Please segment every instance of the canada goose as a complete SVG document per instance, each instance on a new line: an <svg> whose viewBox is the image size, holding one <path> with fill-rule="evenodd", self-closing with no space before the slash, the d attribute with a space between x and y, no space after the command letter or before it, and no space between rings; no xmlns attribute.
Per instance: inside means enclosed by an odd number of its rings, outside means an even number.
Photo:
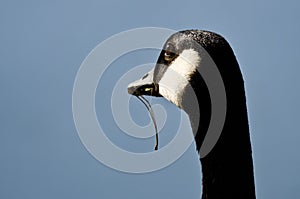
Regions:
<svg viewBox="0 0 300 199"><path fill-rule="evenodd" d="M210 122L212 108L209 90L201 74L197 70L202 67L209 67L206 62L208 53L218 69L223 81L226 93L227 109L224 125L220 136L214 148L204 157L200 157L202 169L202 199L214 199L218 198L231 199L239 198L240 199L255 198L255 193L253 167L252 155L248 122L244 84L241 72L233 51L227 41L221 36L212 32L200 30L186 30L175 33L168 38L159 56L156 66L140 80L130 84L128 87L128 93L136 96L145 95L163 97L185 111L189 116L192 128L194 132L197 150L200 150ZM191 87L197 98L201 119L195 117L195 110L194 103L190 103L190 95L186 88Z"/></svg>

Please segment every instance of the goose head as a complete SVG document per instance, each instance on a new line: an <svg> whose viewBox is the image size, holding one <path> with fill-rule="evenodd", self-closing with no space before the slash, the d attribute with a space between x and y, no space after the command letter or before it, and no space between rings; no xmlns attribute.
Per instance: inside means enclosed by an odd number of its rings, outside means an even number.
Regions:
<svg viewBox="0 0 300 199"><path fill-rule="evenodd" d="M180 108L183 108L183 103L184 95L187 91L189 86L196 85L195 78L198 69L201 65L201 60L205 57L203 47L195 39L193 35L188 33L194 33L191 31L184 31L173 34L165 43L159 56L155 67L140 79L128 85L128 93L134 95L147 95L159 97L163 97Z"/></svg>

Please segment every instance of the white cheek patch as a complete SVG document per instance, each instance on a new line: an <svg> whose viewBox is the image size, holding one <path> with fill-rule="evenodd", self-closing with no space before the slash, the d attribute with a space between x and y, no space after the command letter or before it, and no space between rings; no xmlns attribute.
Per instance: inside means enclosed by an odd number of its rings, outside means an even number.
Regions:
<svg viewBox="0 0 300 199"><path fill-rule="evenodd" d="M186 87L189 83L192 74L196 72L198 66L201 60L200 56L199 56L198 52L193 49L187 49L182 52L170 65L163 75L159 83L159 92L162 96L176 105L181 108L182 106L182 96Z"/></svg>

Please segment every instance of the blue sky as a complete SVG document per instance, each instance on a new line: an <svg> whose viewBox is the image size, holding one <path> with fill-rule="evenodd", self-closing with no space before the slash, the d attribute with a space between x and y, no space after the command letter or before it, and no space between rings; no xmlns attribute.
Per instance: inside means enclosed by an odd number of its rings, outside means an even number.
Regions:
<svg viewBox="0 0 300 199"><path fill-rule="evenodd" d="M214 31L224 35L233 48L239 62L245 81L254 157L257 194L258 198L300 198L298 189L300 185L299 172L300 160L298 152L300 139L299 128L300 95L299 64L299 48L300 23L299 4L296 0L278 1L267 0L263 2L257 0L245 2L239 1L156 1L46 1L0 1L0 88L1 92L0 105L0 198L101 198L106 199L121 198L198 198L201 192L200 167L193 146L175 163L159 171L145 174L130 174L117 171L107 167L100 163L89 154L81 142L75 128L72 115L72 90L76 74L83 60L94 47L112 35L133 28L153 26L178 30L195 28ZM158 52L152 49L139 52L132 52L116 61L106 73L107 77L106 88L100 82L96 100L101 100L101 88L110 91L110 85L118 79L109 77L119 77L133 66L156 61ZM150 121L143 106L132 98L130 106L139 106L141 110L132 111L132 117L138 123L145 124ZM153 140L133 140L128 148L133 150L135 145L142 151L144 147L152 147ZM153 99L154 102L160 103L173 115L175 122L179 112L175 107L162 100ZM126 147L121 131L109 136L116 144ZM109 131L118 131L108 118L99 116ZM106 104L97 103L97 112L100 116ZM138 79L142 74L137 74Z"/></svg>

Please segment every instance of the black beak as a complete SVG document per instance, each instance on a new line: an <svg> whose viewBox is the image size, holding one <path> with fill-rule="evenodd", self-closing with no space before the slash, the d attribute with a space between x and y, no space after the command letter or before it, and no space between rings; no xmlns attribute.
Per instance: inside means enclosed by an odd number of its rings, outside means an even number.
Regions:
<svg viewBox="0 0 300 199"><path fill-rule="evenodd" d="M128 87L128 93L132 95L138 96L143 95L155 96L157 97L162 96L159 93L159 88L158 84L153 83L151 84L147 84L135 85L131 85L131 83Z"/></svg>
<svg viewBox="0 0 300 199"><path fill-rule="evenodd" d="M138 96L142 95L146 95L160 97L162 96L159 93L159 85L153 81L153 71L155 70L152 70L148 73L141 79L131 83L128 86L128 93L132 95Z"/></svg>

